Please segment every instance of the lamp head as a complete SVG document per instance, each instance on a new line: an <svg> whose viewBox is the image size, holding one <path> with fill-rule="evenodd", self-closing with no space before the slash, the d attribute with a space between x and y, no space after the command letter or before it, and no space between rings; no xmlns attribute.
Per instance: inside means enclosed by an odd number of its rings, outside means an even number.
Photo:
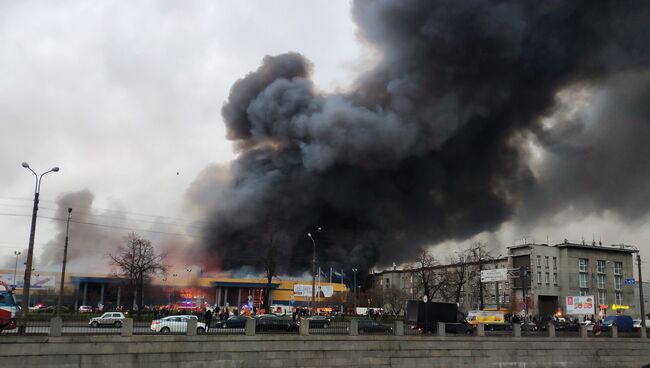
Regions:
<svg viewBox="0 0 650 368"><path fill-rule="evenodd" d="M30 167L28 163L27 162L23 162L22 165L23 168L28 168Z"/></svg>
<svg viewBox="0 0 650 368"><path fill-rule="evenodd" d="M307 233L308 238L309 237L312 237L312 234L311 233Z"/></svg>
<svg viewBox="0 0 650 368"><path fill-rule="evenodd" d="M318 227L317 231L318 229L319 233L322 229L322 227Z"/></svg>
<svg viewBox="0 0 650 368"><path fill-rule="evenodd" d="M54 172L58 172L59 171L59 167L53 167L51 170Z"/></svg>

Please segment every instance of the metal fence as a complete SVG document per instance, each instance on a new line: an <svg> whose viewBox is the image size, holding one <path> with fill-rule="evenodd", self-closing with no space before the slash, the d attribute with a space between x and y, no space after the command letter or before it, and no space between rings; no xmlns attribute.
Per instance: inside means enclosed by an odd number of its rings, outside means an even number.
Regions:
<svg viewBox="0 0 650 368"><path fill-rule="evenodd" d="M332 321L328 323L310 323L309 330L308 329L309 334L341 334L345 335L350 333L349 328L349 322L345 321Z"/></svg>
<svg viewBox="0 0 650 368"><path fill-rule="evenodd" d="M175 316L163 322L142 320L122 320L104 324L94 324L87 316L79 315L62 316L60 321L36 316L25 321L18 321L18 327L2 330L0 336L33 335L127 335L188 335L188 318L193 318L192 326L196 326L196 335L242 335L246 333L245 325L228 326L213 320L209 325L203 320L196 317L182 316ZM436 327L430 331L424 332L412 325L404 324L399 327L402 322L388 321L358 320L353 322L340 320L331 321L327 323L310 323L308 329L303 328L303 332L312 335L345 335L356 334L350 329L356 326L358 335L394 335L402 330L404 335L413 336L433 336L437 334ZM250 321L256 325L248 332L258 334L292 334L296 335L300 333L300 321L294 321L289 318L256 318ZM610 329L595 336L592 330L585 330L579 326L570 328L562 327L555 329L554 335L559 338L582 338L584 332L588 338L621 338L626 339L643 337L640 330L614 332ZM497 328L484 326L483 336L487 338L513 336L517 333L507 325ZM524 331L522 326L520 333L522 338L531 337L548 337L550 333L547 328L538 327ZM446 327L445 336L459 335L458 331L451 331ZM477 336L481 334L471 328L468 335Z"/></svg>

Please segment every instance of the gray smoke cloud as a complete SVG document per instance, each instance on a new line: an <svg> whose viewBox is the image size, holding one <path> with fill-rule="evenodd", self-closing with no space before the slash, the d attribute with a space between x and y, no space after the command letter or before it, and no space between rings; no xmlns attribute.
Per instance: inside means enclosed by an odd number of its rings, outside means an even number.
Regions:
<svg viewBox="0 0 650 368"><path fill-rule="evenodd" d="M222 110L228 134L240 156L229 166L228 181L213 181L209 202L204 191L188 191L188 201L209 211L204 240L211 259L227 270L256 263L270 227L282 233L281 262L287 273L308 269L313 245L305 234L321 225L324 229L317 237L319 264L366 269L374 264L408 259L419 247L451 239L464 239L484 231L493 231L514 215L550 196L555 198L533 214L538 217L557 210L569 199L589 211L616 208L633 216L648 214L648 200L635 202L633 193L609 199L606 194L616 185L611 177L595 186L592 180L615 173L627 182L625 189L639 189L647 199L647 158L624 142L647 136L647 78L638 81L637 89L626 90L626 81L617 87L610 82L622 75L647 73L649 63L650 3L643 1L615 2L593 1L536 2L456 1L354 1L352 12L360 38L381 55L377 65L360 76L350 93L324 94L310 81L311 63L298 52L265 57L260 67L235 83ZM558 108L558 93L581 83L600 92L603 108L591 129L574 129L579 137L574 140L559 131L572 124L559 123L549 128L540 123ZM551 153L540 169L530 167L529 142L536 141ZM196 179L200 188L210 188L209 174ZM571 189L556 195L570 172ZM613 134L616 144L596 147ZM595 174L596 166L614 172ZM626 167L640 172L632 174L620 167L622 161ZM626 108L611 105L623 101Z"/></svg>
<svg viewBox="0 0 650 368"><path fill-rule="evenodd" d="M108 270L108 263L105 258L106 254L114 250L120 243L124 233L111 228L103 228L92 224L98 223L97 216L102 214L109 217L101 222L113 225L124 226L126 220L117 217L115 212L104 213L93 208L94 194L86 189L75 192L64 193L57 198L56 203L57 207L53 217L57 220L57 234L43 246L42 251L37 258L38 269L45 269L58 270L58 266L62 263L66 232L66 220L68 216L68 208L73 208L70 226L67 260L75 265L75 269L81 269L85 271L103 271ZM89 261L87 265L83 263Z"/></svg>

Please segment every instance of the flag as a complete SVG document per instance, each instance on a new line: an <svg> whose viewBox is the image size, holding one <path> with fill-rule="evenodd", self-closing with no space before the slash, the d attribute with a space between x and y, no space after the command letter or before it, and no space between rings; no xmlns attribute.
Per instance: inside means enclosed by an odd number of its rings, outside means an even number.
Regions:
<svg viewBox="0 0 650 368"><path fill-rule="evenodd" d="M319 267L320 277L327 279L328 277L325 271L323 270Z"/></svg>

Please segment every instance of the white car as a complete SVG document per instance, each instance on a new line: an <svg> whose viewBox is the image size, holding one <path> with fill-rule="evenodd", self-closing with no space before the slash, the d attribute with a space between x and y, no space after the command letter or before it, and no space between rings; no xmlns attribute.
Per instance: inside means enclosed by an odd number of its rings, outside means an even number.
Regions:
<svg viewBox="0 0 650 368"><path fill-rule="evenodd" d="M94 328L101 326L99 325L109 326L113 326L117 328L121 328L125 317L123 313L119 312L108 312L101 315L103 316L91 318L89 322L89 325Z"/></svg>
<svg viewBox="0 0 650 368"><path fill-rule="evenodd" d="M91 306L87 306L83 305L79 307L78 311L81 313L89 313L93 312L93 307Z"/></svg>
<svg viewBox="0 0 650 368"><path fill-rule="evenodd" d="M187 329L187 324L190 318L198 321L198 317L191 315L180 315L178 316L170 316L162 318L158 320L153 320L151 323L150 329L155 332L163 334L176 333L186 333ZM206 325L201 322L197 322L197 333L204 333L206 330Z"/></svg>
<svg viewBox="0 0 650 368"><path fill-rule="evenodd" d="M641 327L641 320L639 319L635 319L633 322L633 328L638 329L642 328ZM646 319L645 324L646 328L650 327L650 320Z"/></svg>

